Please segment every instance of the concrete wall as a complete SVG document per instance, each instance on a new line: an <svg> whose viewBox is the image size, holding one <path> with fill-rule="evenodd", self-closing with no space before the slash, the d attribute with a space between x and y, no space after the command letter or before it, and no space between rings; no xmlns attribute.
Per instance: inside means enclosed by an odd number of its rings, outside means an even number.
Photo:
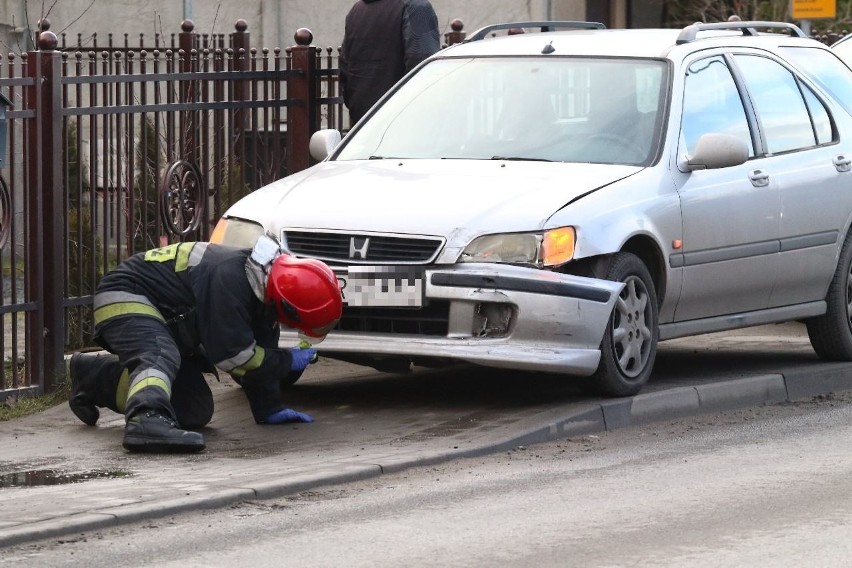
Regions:
<svg viewBox="0 0 852 568"><path fill-rule="evenodd" d="M114 32L115 41L122 42L124 33L130 34L130 45L138 44L138 34L153 35L156 31L169 35L179 32L185 6L189 7L197 31L201 33L231 33L237 19L244 19L248 23L253 45L259 47L284 47L294 44L293 35L298 28L307 26L314 34L314 45L337 47L342 40L345 15L355 0L242 0L234 1L210 0L98 0L86 11L92 0L59 0L55 2L43 2L36 0L0 0L0 52L20 51L22 28L35 28L43 6L49 7L48 19L54 33L66 32L67 43L75 43L79 32L86 38L93 32L98 32L98 45L106 45L106 34ZM437 12L442 34L450 31L450 21L460 17L468 34L487 24L510 21L546 19L548 12L555 19L583 19L585 0L431 0ZM14 27L20 28L16 39Z"/></svg>
<svg viewBox="0 0 852 568"><path fill-rule="evenodd" d="M32 48L32 44L27 42L25 9L26 4L26 0L0 0L0 54L5 54L13 52L18 53L25 51Z"/></svg>

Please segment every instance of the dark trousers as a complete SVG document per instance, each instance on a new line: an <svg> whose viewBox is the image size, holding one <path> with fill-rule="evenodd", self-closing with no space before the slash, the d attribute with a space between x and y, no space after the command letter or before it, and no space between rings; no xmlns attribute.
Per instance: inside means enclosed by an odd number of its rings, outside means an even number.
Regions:
<svg viewBox="0 0 852 568"><path fill-rule="evenodd" d="M199 428L210 422L213 412L213 400L212 393L204 378L204 371L213 369L203 356L185 347L181 348L169 328L162 321L146 316L126 316L106 321L97 327L97 341L114 355L97 358L98 364L91 363L86 375L96 381L96 405L124 413L129 418L135 414L148 410L154 410L174 419L184 428Z"/></svg>

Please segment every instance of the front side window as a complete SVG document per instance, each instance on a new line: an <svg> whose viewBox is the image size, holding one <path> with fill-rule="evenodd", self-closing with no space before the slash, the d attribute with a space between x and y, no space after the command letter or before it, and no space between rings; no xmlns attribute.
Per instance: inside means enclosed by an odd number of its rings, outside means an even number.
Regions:
<svg viewBox="0 0 852 568"><path fill-rule="evenodd" d="M682 154L692 155L699 139L703 134L716 133L734 135L748 144L750 158L755 155L751 134L742 101L731 72L722 56L713 56L692 63L688 68L685 81L682 122L681 127Z"/></svg>
<svg viewBox="0 0 852 568"><path fill-rule="evenodd" d="M421 159L503 159L648 165L658 154L661 118L664 114L668 88L667 65L664 61L620 58L569 58L483 57L436 60L426 65L403 85L357 130L351 133L335 159L348 160L398 158Z"/></svg>

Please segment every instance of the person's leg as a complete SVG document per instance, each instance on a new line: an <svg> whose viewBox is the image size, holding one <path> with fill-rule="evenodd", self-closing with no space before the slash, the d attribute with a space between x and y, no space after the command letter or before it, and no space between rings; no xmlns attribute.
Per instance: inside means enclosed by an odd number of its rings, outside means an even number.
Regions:
<svg viewBox="0 0 852 568"><path fill-rule="evenodd" d="M69 406L76 416L83 422L89 425L95 425L100 415L99 408L108 408L123 415L129 381L129 374L120 364L117 356L109 353L74 353L68 361L67 373L71 381L71 394L69 398ZM123 396L116 395L123 390Z"/></svg>
<svg viewBox="0 0 852 568"><path fill-rule="evenodd" d="M211 366L199 355L182 356L180 369L172 387L171 402L178 420L182 427L192 429L200 428L208 424L212 418L214 409L213 395L204 377L204 371Z"/></svg>
<svg viewBox="0 0 852 568"><path fill-rule="evenodd" d="M108 408L118 413L124 414L129 386L129 373L119 362L118 356L108 353L74 353L69 360L68 374L72 384L69 406L76 416L83 422L89 425L95 425L100 415L99 408ZM204 371L211 366L198 355L181 357L181 366L172 387L171 402L178 422L183 428L192 429L200 428L208 424L212 418L214 408L212 392L203 375Z"/></svg>
<svg viewBox="0 0 852 568"><path fill-rule="evenodd" d="M98 327L99 338L118 356L119 365L128 370L128 385L124 407L126 422L123 446L130 451L169 452L194 452L204 449L203 436L197 433L182 430L177 421L177 415L170 401L173 379L178 371L181 359L177 345L163 322L147 316L132 316L112 319ZM121 398L122 391L119 387L116 398Z"/></svg>

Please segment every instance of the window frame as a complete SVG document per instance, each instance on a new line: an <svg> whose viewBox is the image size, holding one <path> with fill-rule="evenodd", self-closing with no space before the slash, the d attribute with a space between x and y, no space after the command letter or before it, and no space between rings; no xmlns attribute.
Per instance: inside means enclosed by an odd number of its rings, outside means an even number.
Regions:
<svg viewBox="0 0 852 568"><path fill-rule="evenodd" d="M795 68L779 57L774 57L767 53L740 51L726 53L731 62L731 68L734 73L735 80L742 85L741 90L746 93L746 104L754 118L760 142L760 152L756 151L756 157L765 157L789 154L827 146L839 143L839 133L831 106L824 99L819 90L807 83L807 78L802 75ZM798 90L799 96L807 113L815 144L808 146L802 146L777 152L770 152L765 131L760 119L760 115L751 96L741 68L737 63L737 56L754 57L759 57L773 62L788 72L792 76ZM822 106L828 117L831 128L831 141L820 144L815 119L803 89L807 89Z"/></svg>
<svg viewBox="0 0 852 568"><path fill-rule="evenodd" d="M691 53L682 61L681 70L680 114L676 143L678 168L682 170L682 161L687 151L683 134L684 107L686 92L686 81L689 68L702 60L714 57L722 57L732 76L745 112L754 149L754 156L749 156L748 161L774 156L787 154L840 144L836 113L841 103L832 104L832 100L824 92L818 83L804 72L799 71L793 63L787 62L781 54L759 49L751 49L742 47L701 50ZM769 152L763 129L742 72L735 59L736 55L757 56L766 58L781 66L793 76L799 89L801 99L806 108L816 144L812 146L803 147L775 153ZM807 89L823 107L828 117L831 128L831 141L820 143L813 114L802 89Z"/></svg>

